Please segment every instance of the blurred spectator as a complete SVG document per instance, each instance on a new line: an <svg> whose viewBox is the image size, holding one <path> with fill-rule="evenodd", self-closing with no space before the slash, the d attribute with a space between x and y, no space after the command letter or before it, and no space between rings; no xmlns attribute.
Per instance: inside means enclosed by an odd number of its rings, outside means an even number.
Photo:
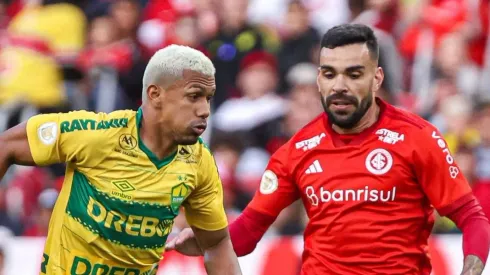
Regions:
<svg viewBox="0 0 490 275"><path fill-rule="evenodd" d="M236 206L237 206L237 199L239 202L244 200L241 196L242 192L238 183L237 174L237 168L240 158L244 149L244 145L240 138L232 134L219 134L219 133L212 136L211 147L223 186L224 192L224 205L230 222L236 218L240 213ZM245 200L249 199L249 197L245 196Z"/></svg>
<svg viewBox="0 0 490 275"><path fill-rule="evenodd" d="M225 100L231 96L237 96L236 87L235 85L241 62L244 57L252 51L264 49L263 36L262 32L257 28L247 23L245 10L246 12L249 0L236 0L232 1L222 0L217 0L219 27L218 33L213 37L204 42L205 47L216 68L216 81L217 91L213 100L214 107L218 108Z"/></svg>
<svg viewBox="0 0 490 275"><path fill-rule="evenodd" d="M110 15L114 20L119 29L120 33L120 39L127 39L131 40L135 42L137 41L136 37L138 25L140 22L140 12L141 10L138 1L134 0L118 0L114 1L110 8Z"/></svg>
<svg viewBox="0 0 490 275"><path fill-rule="evenodd" d="M490 104L487 103L480 112L480 118L478 124L481 136L481 144L476 148L475 153L476 162L475 175L475 181L473 189L475 195L479 200L487 217L490 217L490 147Z"/></svg>
<svg viewBox="0 0 490 275"><path fill-rule="evenodd" d="M288 73L286 78L291 88L288 95L289 103L288 110L284 120L284 127L283 131L287 139L291 138L294 134L317 116L323 112L323 108L321 104L319 91L316 82L318 71L317 66L311 63L301 63L294 66Z"/></svg>
<svg viewBox="0 0 490 275"><path fill-rule="evenodd" d="M476 146L479 142L479 133L475 126L471 124L472 111L473 107L471 102L465 95L457 94L456 95L448 96L441 99L440 107L439 109L440 113L435 114L432 118L431 122L442 132L446 140L449 149L452 153L456 153L459 147L467 147L471 148Z"/></svg>
<svg viewBox="0 0 490 275"><path fill-rule="evenodd" d="M80 8L70 3L55 3L42 5L42 3L28 5L17 14L11 21L8 29L11 34L32 39L38 39L46 43L48 48L52 50L53 54L62 60L66 58L69 60L77 55L79 51L83 48L85 40L86 21L85 16ZM62 28L57 26L63 26Z"/></svg>
<svg viewBox="0 0 490 275"><path fill-rule="evenodd" d="M51 216L54 206L58 197L58 190L51 188L49 188L42 191L38 197L38 211L34 214L30 225L28 225L22 236L31 237L43 237L47 236L48 229Z"/></svg>
<svg viewBox="0 0 490 275"><path fill-rule="evenodd" d="M450 33L443 36L436 50L435 63L435 72L434 76L435 80L442 79L453 82L459 92L461 92L470 97L477 98L476 93L478 92L479 74L479 68L467 57L467 45L461 33Z"/></svg>
<svg viewBox="0 0 490 275"><path fill-rule="evenodd" d="M98 68L100 66L105 66L114 68L119 72L126 72L132 65L132 49L124 40L120 40L120 29L113 18L108 16L102 16L94 19L91 23L89 34L89 42L86 49L81 54L79 58L79 65L84 72L90 74L91 70Z"/></svg>
<svg viewBox="0 0 490 275"><path fill-rule="evenodd" d="M7 186L3 184L0 184L0 228L7 228L12 231L15 235L19 235L20 234L22 230L21 223L17 221L10 216L8 212L6 200L6 192Z"/></svg>
<svg viewBox="0 0 490 275"><path fill-rule="evenodd" d="M275 93L278 84L277 65L277 61L274 56L265 52L258 51L248 54L242 61L240 65L240 72L238 76L237 84L243 97L237 98L231 98L224 102L217 110L213 117L213 124L216 129L226 132L236 132L248 137L247 139L250 146L259 146L264 148L271 137L277 134L280 120L285 113L286 102Z"/></svg>
<svg viewBox="0 0 490 275"><path fill-rule="evenodd" d="M282 38L282 45L278 55L280 78L281 80L279 92L283 94L286 93L289 88L285 80L287 72L295 65L302 62L313 62L319 47L320 37L317 31L310 25L308 11L301 1L297 0L289 3L285 21L280 31Z"/></svg>

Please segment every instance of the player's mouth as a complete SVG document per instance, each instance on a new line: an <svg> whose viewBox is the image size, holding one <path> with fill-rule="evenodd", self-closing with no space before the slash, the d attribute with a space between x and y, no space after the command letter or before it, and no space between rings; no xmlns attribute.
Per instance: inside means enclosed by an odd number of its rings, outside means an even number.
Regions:
<svg viewBox="0 0 490 275"><path fill-rule="evenodd" d="M331 108L335 110L341 111L346 110L350 108L354 107L354 104L347 100L333 100L330 105Z"/></svg>
<svg viewBox="0 0 490 275"><path fill-rule="evenodd" d="M207 124L206 123L202 123L200 124L194 125L192 128L195 133L199 135L200 135L206 130L207 126Z"/></svg>

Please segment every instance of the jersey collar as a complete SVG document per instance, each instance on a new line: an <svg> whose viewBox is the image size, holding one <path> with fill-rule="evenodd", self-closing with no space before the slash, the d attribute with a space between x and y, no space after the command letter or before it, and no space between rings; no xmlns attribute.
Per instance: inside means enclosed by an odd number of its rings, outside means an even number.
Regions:
<svg viewBox="0 0 490 275"><path fill-rule="evenodd" d="M143 116L143 112L141 107L139 107L136 116L136 122L138 141L138 145L141 151L142 151L146 154L149 159L157 168L158 169L160 169L168 164L174 159L177 154L178 149L172 154L160 160L143 142L143 141L140 136L140 131L141 123Z"/></svg>
<svg viewBox="0 0 490 275"><path fill-rule="evenodd" d="M385 111L388 105L381 98L375 97L375 103L380 107L380 111L378 119L373 125L361 132L356 134L343 135L338 133L334 131L332 127L332 123L328 120L328 116L324 113L324 117L325 125L326 129L332 138L333 144L335 147L350 146L357 146L361 144L373 131L375 131L385 116ZM344 141L346 138L351 140L347 145Z"/></svg>

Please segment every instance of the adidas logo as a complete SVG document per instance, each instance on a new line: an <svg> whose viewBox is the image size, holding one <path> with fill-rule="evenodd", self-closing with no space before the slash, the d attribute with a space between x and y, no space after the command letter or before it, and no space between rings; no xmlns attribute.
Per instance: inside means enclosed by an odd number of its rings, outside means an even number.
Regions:
<svg viewBox="0 0 490 275"><path fill-rule="evenodd" d="M307 174L311 174L323 172L323 170L318 160L315 160L309 167L305 172Z"/></svg>

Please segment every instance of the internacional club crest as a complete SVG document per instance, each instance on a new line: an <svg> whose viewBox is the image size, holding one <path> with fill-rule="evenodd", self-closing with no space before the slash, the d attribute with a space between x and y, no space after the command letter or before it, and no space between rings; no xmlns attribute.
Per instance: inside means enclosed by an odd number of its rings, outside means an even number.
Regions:
<svg viewBox="0 0 490 275"><path fill-rule="evenodd" d="M373 174L378 175L382 175L388 172L391 168L393 164L393 158L392 156L387 150L378 148L370 152L367 157L365 161L365 163L367 170Z"/></svg>

